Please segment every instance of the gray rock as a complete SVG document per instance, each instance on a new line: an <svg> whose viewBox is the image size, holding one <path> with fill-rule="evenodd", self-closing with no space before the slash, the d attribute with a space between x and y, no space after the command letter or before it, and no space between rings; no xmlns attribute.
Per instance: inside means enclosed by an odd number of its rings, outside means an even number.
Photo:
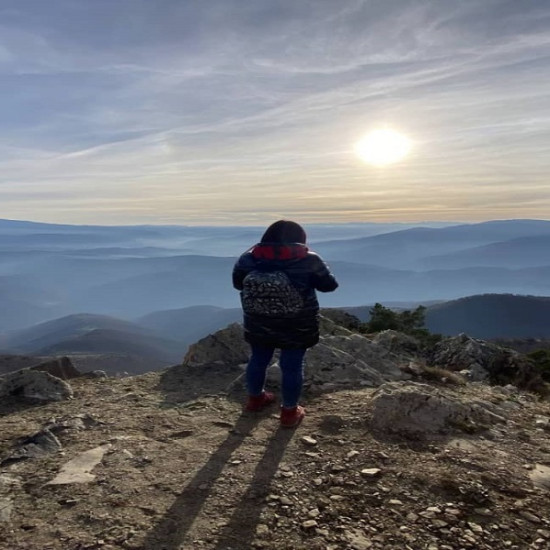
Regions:
<svg viewBox="0 0 550 550"><path fill-rule="evenodd" d="M337 325L331 321L323 318L320 325L321 333L319 344L309 350L306 356L304 388L314 391L332 391L362 387L376 387L387 381L406 379L411 377L402 371L394 356L389 353L387 349L362 336ZM242 326L236 323L201 340L190 347L182 365L189 367L201 367L201 372L208 368L213 373L216 366L226 368L239 366L243 369L249 358L250 348L244 339ZM268 373L268 383L270 387L277 387L280 383L280 369L269 368ZM239 378L230 386L233 390L244 382ZM190 373L186 374L188 381Z"/></svg>
<svg viewBox="0 0 550 550"><path fill-rule="evenodd" d="M7 497L0 497L0 523L6 522L10 521L13 508L13 502L11 498Z"/></svg>
<svg viewBox="0 0 550 550"><path fill-rule="evenodd" d="M83 375L84 376L88 378L108 378L108 374L103 370L94 370L88 372Z"/></svg>
<svg viewBox="0 0 550 550"><path fill-rule="evenodd" d="M0 398L5 397L16 397L31 398L46 401L59 401L71 398L73 394L71 386L65 381L58 378L46 372L29 369L22 369L22 370L10 373L0 378Z"/></svg>
<svg viewBox="0 0 550 550"><path fill-rule="evenodd" d="M505 421L503 417L497 414L495 406L491 403L480 401L465 400L458 397L448 397L440 390L424 384L407 382L400 384L389 383L382 386L373 396L374 404L371 424L374 429L390 432L408 434L441 433L460 428L464 429L486 427L493 424Z"/></svg>
<svg viewBox="0 0 550 550"><path fill-rule="evenodd" d="M55 435L49 429L45 429L35 434L22 440L15 450L9 453L7 457L2 460L1 465L8 464L22 460L37 458L60 451L62 449L62 445Z"/></svg>
<svg viewBox="0 0 550 550"><path fill-rule="evenodd" d="M532 483L538 488L550 491L550 467L542 464L535 464L535 468L529 473Z"/></svg>
<svg viewBox="0 0 550 550"><path fill-rule="evenodd" d="M469 371L469 377L473 380L485 380L489 375L489 365L493 357L500 352L502 348L477 339L471 338L463 333L455 337L446 338L439 342L435 347L431 362L437 366L451 370L458 371L465 369Z"/></svg>
<svg viewBox="0 0 550 550"><path fill-rule="evenodd" d="M420 344L418 340L411 336L395 330L385 330L378 333L373 337L372 341L379 346L385 348L391 352L404 355L411 354L416 354L420 349Z"/></svg>
<svg viewBox="0 0 550 550"><path fill-rule="evenodd" d="M464 334L458 336L444 339L436 345L431 358L431 363L436 366L456 371L466 369L468 373L468 378L473 381L488 381L493 384L504 385L510 383L520 388L532 391L544 391L544 384L540 372L531 362L516 351L470 337Z"/></svg>
<svg viewBox="0 0 550 550"><path fill-rule="evenodd" d="M241 324L233 323L227 327L206 337L191 345L183 360L183 365L194 366L201 366L205 364L211 364L220 363L230 365L238 365L247 362L250 354L250 346L245 342L243 329Z"/></svg>
<svg viewBox="0 0 550 550"><path fill-rule="evenodd" d="M90 472L100 463L104 455L113 446L110 444L105 444L81 453L64 465L57 476L52 480L47 483L47 485L59 485L89 483L95 479L95 475Z"/></svg>

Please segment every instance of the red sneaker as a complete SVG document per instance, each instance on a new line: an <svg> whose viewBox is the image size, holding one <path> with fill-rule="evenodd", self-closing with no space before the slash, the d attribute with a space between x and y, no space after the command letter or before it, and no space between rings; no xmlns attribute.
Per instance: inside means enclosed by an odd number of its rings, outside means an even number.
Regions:
<svg viewBox="0 0 550 550"><path fill-rule="evenodd" d="M280 420L281 426L285 428L293 428L298 426L303 419L305 415L305 409L301 406L295 406L297 407L289 408L281 407L281 411Z"/></svg>
<svg viewBox="0 0 550 550"><path fill-rule="evenodd" d="M262 410L271 404L275 401L275 396L273 393L264 391L258 396L249 396L247 402L245 406L245 410L251 412L258 412Z"/></svg>

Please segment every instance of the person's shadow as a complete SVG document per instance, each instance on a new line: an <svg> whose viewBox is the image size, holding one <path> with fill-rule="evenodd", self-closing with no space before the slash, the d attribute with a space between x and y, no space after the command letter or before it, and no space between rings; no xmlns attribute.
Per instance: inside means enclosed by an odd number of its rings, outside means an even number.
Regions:
<svg viewBox="0 0 550 550"><path fill-rule="evenodd" d="M147 535L140 550L178 550L192 546L182 546L186 541L186 536L200 512L214 484L229 461L232 455L261 419L261 416L243 414L239 418L227 438L211 456L208 461L197 473L180 494L161 520ZM215 549L221 550L249 549L254 538L259 520L265 501L265 495L268 487L277 470L286 448L296 431L279 428L269 440L262 458L257 465L249 487L237 505L229 521L218 536Z"/></svg>

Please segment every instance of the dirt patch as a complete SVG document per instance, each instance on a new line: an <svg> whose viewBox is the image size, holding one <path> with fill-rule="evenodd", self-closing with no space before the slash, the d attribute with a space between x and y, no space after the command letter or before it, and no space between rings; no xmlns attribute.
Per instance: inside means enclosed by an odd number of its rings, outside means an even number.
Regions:
<svg viewBox="0 0 550 550"><path fill-rule="evenodd" d="M242 414L240 402L224 393L226 378L221 376L209 391L181 373L151 373L133 378L72 381L74 400L6 411L0 419L0 460L14 450L20 441L47 426L54 427L63 450L42 457L17 461L0 468L0 549L5 550L186 550L313 549L331 550L394 549L542 549L550 546L550 501L548 489L532 481L533 473L550 467L550 432L535 421L550 414L550 406L522 393L510 396L481 384L446 389L453 396L487 400L501 408L508 422L477 434L460 432L447 436L431 436L419 443L373 433L369 426L373 390L343 391L308 399L306 420L298 430L280 430L276 406L260 414ZM89 450L110 444L88 483L48 485L69 461ZM73 419L85 414L89 420L81 425Z"/></svg>

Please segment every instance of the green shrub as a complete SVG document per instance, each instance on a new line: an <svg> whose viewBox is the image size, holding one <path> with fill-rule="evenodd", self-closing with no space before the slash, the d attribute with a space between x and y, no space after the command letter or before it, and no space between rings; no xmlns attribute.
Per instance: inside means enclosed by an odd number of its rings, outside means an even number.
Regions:
<svg viewBox="0 0 550 550"><path fill-rule="evenodd" d="M535 365L540 372L541 376L545 381L550 382L550 350L546 349L538 349L527 354L527 356Z"/></svg>
<svg viewBox="0 0 550 550"><path fill-rule="evenodd" d="M418 306L414 311L406 310L398 312L385 307L378 302L370 310L370 320L363 324L363 330L368 333L379 332L385 330L396 330L408 334L412 334L415 330L422 329L424 325L426 308L423 306Z"/></svg>

